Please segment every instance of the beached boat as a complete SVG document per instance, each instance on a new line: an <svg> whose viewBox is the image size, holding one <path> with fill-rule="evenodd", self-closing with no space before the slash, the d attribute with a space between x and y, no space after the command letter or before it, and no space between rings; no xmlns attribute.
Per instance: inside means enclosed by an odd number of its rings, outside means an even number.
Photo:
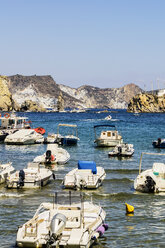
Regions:
<svg viewBox="0 0 165 248"><path fill-rule="evenodd" d="M37 188L45 186L48 182L50 178L53 174L51 170L48 169L37 163L28 163L28 164L27 168L21 170L14 173L7 177L6 183L6 187L9 188L17 188L15 189L24 188Z"/></svg>
<svg viewBox="0 0 165 248"><path fill-rule="evenodd" d="M114 125L95 125L94 128L95 133L95 137L94 144L95 142L97 146L102 147L114 147L119 144L123 143L123 140L121 134L120 136L117 130L116 131L116 126ZM97 131L96 133L97 128L101 128L99 127L104 127L104 129L111 128L111 129L113 128L114 130L105 130L101 131L101 133L99 137L97 135Z"/></svg>
<svg viewBox="0 0 165 248"><path fill-rule="evenodd" d="M112 157L131 157L134 153L134 151L133 144L122 143L122 144L117 145L113 150L108 153L109 156Z"/></svg>
<svg viewBox="0 0 165 248"><path fill-rule="evenodd" d="M15 172L15 171L14 167L13 167L11 162L4 164L0 164L0 184L4 183L9 175L10 175Z"/></svg>
<svg viewBox="0 0 165 248"><path fill-rule="evenodd" d="M57 133L58 139L57 137L57 142L61 145L76 145L79 139L78 136L77 125L67 124L59 124L58 126ZM66 135L64 135L60 134L60 127L67 128L68 131L71 132L71 129L73 133L72 134L70 133Z"/></svg>
<svg viewBox="0 0 165 248"><path fill-rule="evenodd" d="M153 163L153 167L142 172L141 171L142 158L144 154L160 156L165 156L165 154L151 153L142 153L141 155L139 167L139 174L135 180L134 182L134 186L135 190L146 193L150 193L165 192L165 163Z"/></svg>
<svg viewBox="0 0 165 248"><path fill-rule="evenodd" d="M33 161L34 162L36 162L46 164L64 164L68 162L70 158L70 154L64 149L60 147L58 147L58 144L48 144L47 147L47 152L42 155L36 157Z"/></svg>
<svg viewBox="0 0 165 248"><path fill-rule="evenodd" d="M70 194L70 204L58 204L57 194L56 193L55 202L51 203L46 202L41 204L35 213L34 217L18 228L16 243L18 247L41 247L78 248L88 248L100 237L101 237L108 228L108 225L104 223L106 214L102 207L94 204L91 202L84 202L82 198L76 203L72 203L72 199Z"/></svg>
<svg viewBox="0 0 165 248"><path fill-rule="evenodd" d="M104 168L100 167L96 167L96 163L93 161L80 161L79 159L78 164L78 168L76 168L71 171L64 177L63 184L65 188L80 189L84 188L87 189L97 189L102 183L106 175Z"/></svg>
<svg viewBox="0 0 165 248"><path fill-rule="evenodd" d="M36 130L30 129L23 129L21 130L20 130L14 133L9 135L6 137L4 142L7 144L16 145L26 145L39 143L43 143L44 141L44 137L40 134L35 131Z"/></svg>
<svg viewBox="0 0 165 248"><path fill-rule="evenodd" d="M158 138L158 139L152 142L153 147L156 148L165 148L165 139Z"/></svg>

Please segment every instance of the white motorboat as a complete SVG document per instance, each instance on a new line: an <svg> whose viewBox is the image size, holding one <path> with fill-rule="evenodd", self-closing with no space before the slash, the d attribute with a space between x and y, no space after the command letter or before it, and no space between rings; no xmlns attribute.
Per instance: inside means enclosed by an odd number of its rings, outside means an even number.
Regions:
<svg viewBox="0 0 165 248"><path fill-rule="evenodd" d="M48 144L47 147L47 152L40 156L38 156L32 161L34 162L48 164L64 164L68 162L70 158L70 154L64 149L60 147L58 147L58 144Z"/></svg>
<svg viewBox="0 0 165 248"><path fill-rule="evenodd" d="M4 141L7 135L11 134L21 129L25 129L30 128L30 122L27 117L24 117L16 116L15 113L10 113L12 114L6 113L2 117L0 113L0 141Z"/></svg>
<svg viewBox="0 0 165 248"><path fill-rule="evenodd" d="M133 144L122 143L122 144L117 145L113 150L108 153L109 156L112 157L131 157L134 153L134 151Z"/></svg>
<svg viewBox="0 0 165 248"><path fill-rule="evenodd" d="M123 140L121 134L120 136L117 130L116 131L116 126L114 125L95 125L94 127L95 135L95 139L94 144L95 142L97 146L102 147L114 147L119 144L123 143ZM101 127L104 127L104 129L110 128L114 128L114 130L105 130L101 131L101 132L100 136L97 136L96 129Z"/></svg>
<svg viewBox="0 0 165 248"><path fill-rule="evenodd" d="M77 125L69 124L59 124L58 126L57 133L58 139L57 137L57 142L61 145L76 145L79 140L78 135ZM65 135L61 134L60 133L60 127L62 127L66 129L64 130L68 129L66 130L70 133ZM72 129L72 134L71 132Z"/></svg>
<svg viewBox="0 0 165 248"><path fill-rule="evenodd" d="M7 177L6 183L6 187L9 188L17 188L15 189L24 188L37 188L45 186L48 182L51 176L54 175L50 170L46 168L39 164L35 163L29 163L27 167L27 168L21 170L14 173Z"/></svg>
<svg viewBox="0 0 165 248"><path fill-rule="evenodd" d="M71 171L64 177L63 184L65 188L82 189L82 188L91 189L95 189L99 187L102 183L106 175L104 168L100 167L96 167L96 163L93 161L80 161L79 159L78 164L78 168L76 168Z"/></svg>
<svg viewBox="0 0 165 248"><path fill-rule="evenodd" d="M55 197L55 202L51 203L46 202L41 204L35 213L34 217L18 228L16 243L18 247L32 247L30 248L45 247L74 248L89 248L95 241L96 243L97 238L101 237L108 228L108 225L104 223L106 214L102 207L94 204L91 202L85 202L81 199L78 203L72 203L72 200L70 196L70 204L58 204Z"/></svg>
<svg viewBox="0 0 165 248"><path fill-rule="evenodd" d="M152 193L165 192L165 163L153 163L153 167L142 172L141 171L141 166L143 154L154 155L162 156L165 155L165 154L151 153L142 153L141 155L139 169L139 174L135 180L134 183L134 189L141 192L148 193Z"/></svg>
<svg viewBox="0 0 165 248"><path fill-rule="evenodd" d="M48 133L48 136L45 138L44 143L48 144L57 143L57 141L58 135L53 133Z"/></svg>
<svg viewBox="0 0 165 248"><path fill-rule="evenodd" d="M23 129L21 130L20 130L14 133L9 135L5 138L5 142L6 144L23 145L34 144L39 143L43 143L44 141L44 137L40 134L35 131L36 130L30 129Z"/></svg>
<svg viewBox="0 0 165 248"><path fill-rule="evenodd" d="M13 167L11 162L4 164L0 164L0 184L4 183L9 175L10 175L15 172L15 171L14 167Z"/></svg>
<svg viewBox="0 0 165 248"><path fill-rule="evenodd" d="M111 115L109 115L105 117L105 120L111 120L112 119Z"/></svg>

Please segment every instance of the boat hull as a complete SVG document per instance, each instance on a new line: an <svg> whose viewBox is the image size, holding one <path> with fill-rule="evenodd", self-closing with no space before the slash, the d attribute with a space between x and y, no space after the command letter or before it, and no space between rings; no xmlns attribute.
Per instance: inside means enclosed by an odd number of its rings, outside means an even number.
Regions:
<svg viewBox="0 0 165 248"><path fill-rule="evenodd" d="M98 147L116 147L114 146L118 145L122 143L122 140L114 140L100 139L96 139L95 142Z"/></svg>
<svg viewBox="0 0 165 248"><path fill-rule="evenodd" d="M24 181L24 186L22 186L18 187L18 181L11 181L13 182L7 181L6 183L6 187L9 189L17 189L19 188L24 189L35 188L39 188L44 186L48 184L50 177L50 176L48 177L37 181L27 182L29 181Z"/></svg>
<svg viewBox="0 0 165 248"><path fill-rule="evenodd" d="M69 145L67 146L72 145L77 145L77 142L78 140L74 138L61 138L60 142L62 146L63 145Z"/></svg>

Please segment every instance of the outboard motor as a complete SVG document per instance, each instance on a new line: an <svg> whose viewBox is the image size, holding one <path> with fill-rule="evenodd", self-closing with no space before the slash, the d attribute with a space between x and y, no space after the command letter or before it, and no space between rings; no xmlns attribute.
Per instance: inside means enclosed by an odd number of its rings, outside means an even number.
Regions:
<svg viewBox="0 0 165 248"><path fill-rule="evenodd" d="M64 229L66 225L66 216L60 213L58 213L55 215L54 216L51 221L50 228L50 237L47 243L47 246L49 247L48 245L52 245L57 243L55 243L58 236L59 235L61 234Z"/></svg>
<svg viewBox="0 0 165 248"><path fill-rule="evenodd" d="M155 186L156 184L152 177L148 176L146 176L145 184L148 191L148 192L152 193L155 192Z"/></svg>
<svg viewBox="0 0 165 248"><path fill-rule="evenodd" d="M120 146L119 145L118 150L119 155L121 155L122 151L122 147Z"/></svg>
<svg viewBox="0 0 165 248"><path fill-rule="evenodd" d="M19 173L19 180L17 184L18 189L19 187L23 187L24 185L25 174L24 170L20 170Z"/></svg>
<svg viewBox="0 0 165 248"><path fill-rule="evenodd" d="M47 163L51 163L51 150L47 150L46 153L45 162Z"/></svg>
<svg viewBox="0 0 165 248"><path fill-rule="evenodd" d="M161 142L161 138L158 138L157 143L158 146L160 146Z"/></svg>

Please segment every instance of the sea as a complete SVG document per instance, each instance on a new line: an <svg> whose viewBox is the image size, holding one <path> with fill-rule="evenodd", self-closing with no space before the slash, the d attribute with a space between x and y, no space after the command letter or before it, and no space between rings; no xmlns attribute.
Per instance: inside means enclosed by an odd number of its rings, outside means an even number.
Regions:
<svg viewBox="0 0 165 248"><path fill-rule="evenodd" d="M40 189L20 190L5 189L4 185L0 185L0 248L11 248L15 247L16 236L18 228L33 216L36 210L42 202L53 202L53 195L57 192L60 196L67 195L62 199L67 200L68 194L68 190L64 190L62 186L62 181L66 173L76 167L79 160L84 160L95 161L98 166L103 166L106 172L106 177L101 188L94 190L83 190L85 200L94 202L102 207L106 212L106 222L110 227L93 247L97 248L144 247L165 247L165 193L153 194L139 193L134 190L134 181L138 174L140 158L142 152L151 153L165 153L165 150L152 147L152 141L159 138L165 138L165 113L142 113L138 115L131 113L127 113L126 110L113 110L108 113L95 110L91 110L83 113L30 113L17 113L17 115L28 117L32 122L34 128L40 126L46 129L46 137L50 133L57 133L57 128L59 123L76 124L78 128L78 135L80 139L76 146L65 146L64 148L70 153L71 159L66 165L57 165L54 172L57 179L51 180L49 184ZM95 125L104 125L106 124L115 125L120 134L122 135L124 142L129 143L134 145L135 152L132 158L127 159L109 158L107 153L113 148L96 148L94 141L95 137L94 128ZM14 167L18 170L22 169L38 155L43 154L46 150L46 144L25 145L19 146L0 144L0 159L2 163L11 161ZM165 162L165 156L149 155L144 154L142 161L142 171L152 167L154 162ZM130 215L126 215L125 202L135 207L134 214ZM112 117L111 121L105 119L105 117L110 114ZM72 191L73 195L81 192ZM98 129L98 134L102 130ZM63 131L61 126L61 133Z"/></svg>

